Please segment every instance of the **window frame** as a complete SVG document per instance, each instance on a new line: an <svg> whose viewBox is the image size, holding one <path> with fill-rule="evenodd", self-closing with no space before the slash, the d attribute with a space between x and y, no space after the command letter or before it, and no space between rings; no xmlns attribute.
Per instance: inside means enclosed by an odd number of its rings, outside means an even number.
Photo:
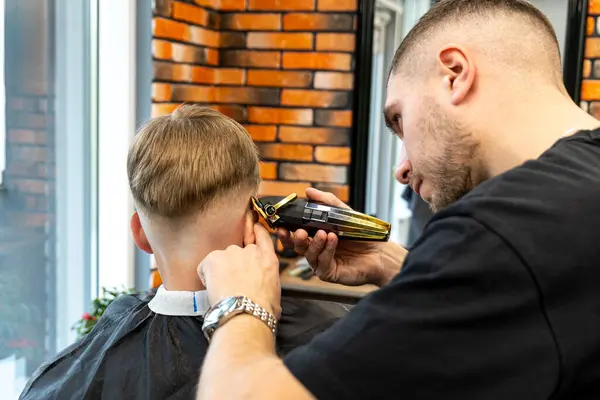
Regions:
<svg viewBox="0 0 600 400"><path fill-rule="evenodd" d="M5 0L0 0L0 191L4 186L4 176L6 168L6 151L7 141L6 118L6 105L5 64L5 6L6 8Z"/></svg>

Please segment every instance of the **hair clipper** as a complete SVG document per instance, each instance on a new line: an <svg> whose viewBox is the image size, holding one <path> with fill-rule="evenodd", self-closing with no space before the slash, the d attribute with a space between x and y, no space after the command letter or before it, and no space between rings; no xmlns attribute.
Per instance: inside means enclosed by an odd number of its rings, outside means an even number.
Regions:
<svg viewBox="0 0 600 400"><path fill-rule="evenodd" d="M300 198L294 193L286 197L269 196L258 198L253 197L251 201L254 209L272 229L284 228L292 232L299 229L306 230L311 237L321 230L334 233L342 240L373 241L389 241L391 225L386 222L370 216L350 209L336 207Z"/></svg>

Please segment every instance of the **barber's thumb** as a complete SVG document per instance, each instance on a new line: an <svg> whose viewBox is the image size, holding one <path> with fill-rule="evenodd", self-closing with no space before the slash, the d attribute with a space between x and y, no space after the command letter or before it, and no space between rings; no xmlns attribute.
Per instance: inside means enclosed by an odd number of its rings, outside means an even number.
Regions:
<svg viewBox="0 0 600 400"><path fill-rule="evenodd" d="M255 233L254 228L255 220L255 216L253 211L248 211L245 216L244 233L243 242L244 246L251 244L255 244Z"/></svg>
<svg viewBox="0 0 600 400"><path fill-rule="evenodd" d="M262 251L269 251L274 252L274 245L272 237L268 231L263 225L259 223L255 223L254 226L255 243L258 248Z"/></svg>
<svg viewBox="0 0 600 400"><path fill-rule="evenodd" d="M306 194L309 199L324 203L325 204L341 208L350 208L350 207L337 198L333 193L321 191L317 189L313 188L306 188Z"/></svg>

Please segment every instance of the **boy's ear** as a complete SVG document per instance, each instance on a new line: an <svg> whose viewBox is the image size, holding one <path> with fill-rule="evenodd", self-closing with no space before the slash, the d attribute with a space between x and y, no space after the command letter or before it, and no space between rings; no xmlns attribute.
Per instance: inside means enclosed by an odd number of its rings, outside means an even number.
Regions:
<svg viewBox="0 0 600 400"><path fill-rule="evenodd" d="M149 243L139 217L138 212L134 212L131 218L130 223L131 230L136 244L139 248L149 254L153 254L153 251Z"/></svg>

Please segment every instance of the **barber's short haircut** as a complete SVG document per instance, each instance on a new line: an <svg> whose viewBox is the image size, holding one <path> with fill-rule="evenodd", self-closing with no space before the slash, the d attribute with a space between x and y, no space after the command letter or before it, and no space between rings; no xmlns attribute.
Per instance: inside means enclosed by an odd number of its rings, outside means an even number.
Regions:
<svg viewBox="0 0 600 400"><path fill-rule="evenodd" d="M172 220L178 220L189 215L201 213L213 205L224 200L224 196L235 196L253 194L257 191L260 181L258 150L248 133L238 122L210 108L194 105L182 105L171 114L152 119L139 129L130 148L127 165L130 187L137 209L150 217L159 216Z"/></svg>
<svg viewBox="0 0 600 400"><path fill-rule="evenodd" d="M560 62L560 51L558 41L552 24L542 12L526 0L441 0L430 8L410 31L404 39L394 55L390 74L396 73L401 67L405 60L413 58L421 43L447 27L451 32L454 28L459 31L469 27L478 30L483 30L488 21L498 20L502 17L521 17L524 27L541 35L544 45L545 54L556 68L561 69ZM490 44L489 51L495 51L494 44ZM519 50L513 49L513 53L515 57L523 56L514 52ZM497 38L502 38L502 34L507 32L498 32Z"/></svg>

